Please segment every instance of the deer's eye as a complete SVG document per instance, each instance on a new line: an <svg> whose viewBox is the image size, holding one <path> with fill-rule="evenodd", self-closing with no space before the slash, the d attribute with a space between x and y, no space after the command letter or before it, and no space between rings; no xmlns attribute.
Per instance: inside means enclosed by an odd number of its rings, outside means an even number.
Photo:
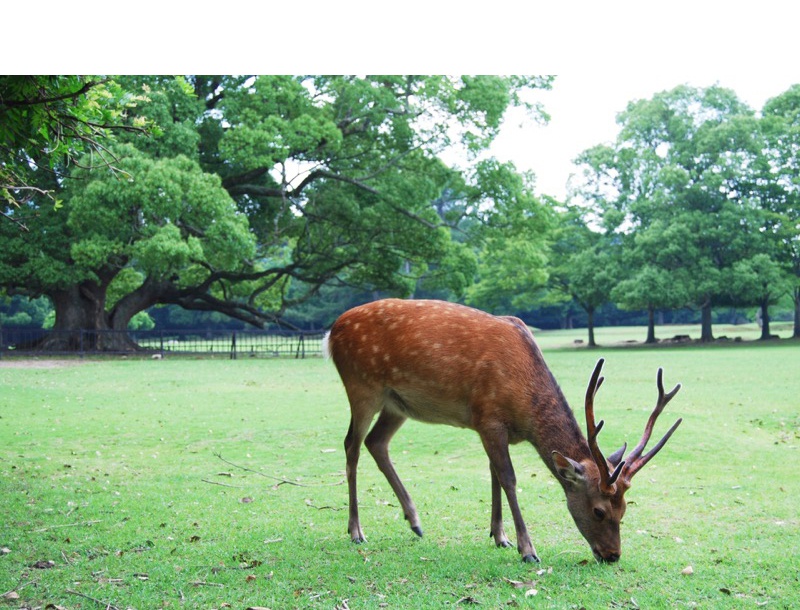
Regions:
<svg viewBox="0 0 800 610"><path fill-rule="evenodd" d="M602 521L606 516L605 511L599 508L594 508L593 513L594 511L594 514L597 519Z"/></svg>

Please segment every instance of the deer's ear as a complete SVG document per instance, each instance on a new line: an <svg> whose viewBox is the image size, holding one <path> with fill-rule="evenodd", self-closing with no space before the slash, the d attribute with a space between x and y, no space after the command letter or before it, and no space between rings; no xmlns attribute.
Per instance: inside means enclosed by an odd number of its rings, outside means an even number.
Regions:
<svg viewBox="0 0 800 610"><path fill-rule="evenodd" d="M585 482L584 467L579 463L563 455L557 451L553 451L552 455L558 476L570 483L575 484L580 484Z"/></svg>

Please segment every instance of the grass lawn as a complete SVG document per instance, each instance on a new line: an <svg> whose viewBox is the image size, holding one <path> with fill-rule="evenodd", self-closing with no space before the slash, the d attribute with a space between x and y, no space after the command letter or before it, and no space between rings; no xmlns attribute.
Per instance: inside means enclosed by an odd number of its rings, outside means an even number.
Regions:
<svg viewBox="0 0 800 610"><path fill-rule="evenodd" d="M359 469L361 520L369 542L354 546L347 535L347 500L342 443L350 419L344 392L332 364L323 360L196 360L0 361L0 608L350 608L529 607L546 608L800 608L800 480L797 473L800 462L800 343L787 341L703 347L558 349L574 338L538 332L548 362L574 408L582 411L583 391L597 357L606 357L605 382L595 402L597 417L607 420L599 441L607 455L624 441L637 442L656 397L655 370L662 365L667 389L682 381L683 389L668 406L653 436L658 437L680 416L685 421L661 453L635 477L622 527L623 554L619 564L597 565L566 510L563 493L530 446L513 447L520 502L542 565L523 564L516 550L496 549L489 538L490 492L488 461L475 434L466 430L408 422L393 441L393 459L420 512L426 537L418 539L407 527L391 489L365 451ZM514 534L506 508L506 531ZM658 330L662 338L682 333ZM598 334L599 343L618 343Z"/></svg>

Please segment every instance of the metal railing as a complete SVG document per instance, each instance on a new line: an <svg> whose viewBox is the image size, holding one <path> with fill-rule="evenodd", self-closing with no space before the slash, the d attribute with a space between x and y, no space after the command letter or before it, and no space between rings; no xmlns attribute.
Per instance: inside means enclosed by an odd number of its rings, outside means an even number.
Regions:
<svg viewBox="0 0 800 610"><path fill-rule="evenodd" d="M13 356L74 355L80 356L122 354L137 355L190 355L221 356L233 359L241 357L285 357L302 358L320 356L324 331L248 330L145 330L129 331L99 330L53 331L34 329L0 328L0 358Z"/></svg>

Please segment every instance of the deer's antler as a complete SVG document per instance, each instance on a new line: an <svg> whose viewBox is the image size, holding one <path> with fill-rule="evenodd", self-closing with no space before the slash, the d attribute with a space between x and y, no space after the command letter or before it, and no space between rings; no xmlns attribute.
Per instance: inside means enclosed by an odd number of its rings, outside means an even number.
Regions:
<svg viewBox="0 0 800 610"><path fill-rule="evenodd" d="M641 440L629 454L623 463L627 463L623 478L628 485L630 480L651 458L655 456L666 443L682 421L682 417L678 419L659 442L648 452L642 457L642 452L648 443L656 421L666 405L681 388L681 383L677 384L670 392L665 394L662 377L664 372L659 367L657 375L658 399L655 407L648 420Z"/></svg>
<svg viewBox="0 0 800 610"><path fill-rule="evenodd" d="M605 360L601 358L596 365L588 385L585 398L585 413L587 429L587 438L589 447L600 474L600 488L603 493L614 494L616 490L614 485L627 462L623 460L617 464L613 472L609 471L608 464L597 442L597 437L602 428L604 421L595 424L593 403L595 395L605 379L599 375Z"/></svg>

